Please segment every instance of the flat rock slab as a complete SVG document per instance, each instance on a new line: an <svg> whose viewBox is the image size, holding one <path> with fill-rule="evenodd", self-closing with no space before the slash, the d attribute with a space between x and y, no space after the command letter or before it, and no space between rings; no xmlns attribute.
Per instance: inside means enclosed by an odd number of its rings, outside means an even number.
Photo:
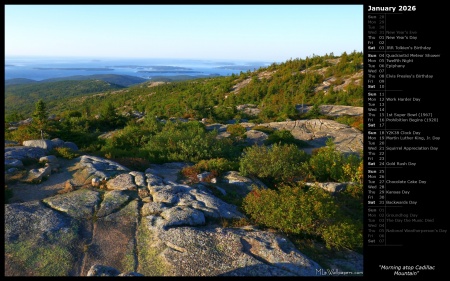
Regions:
<svg viewBox="0 0 450 281"><path fill-rule="evenodd" d="M136 259L135 244L136 227L138 214L138 202L133 200L121 209L105 217L98 218L94 226L92 239L88 247L84 261L84 265L82 269L82 276L86 276L93 265L98 264L106 264L123 272L132 271L136 265L137 261Z"/></svg>
<svg viewBox="0 0 450 281"><path fill-rule="evenodd" d="M82 226L78 221L46 206L42 203L37 201L23 203L11 204L5 205L5 276L75 276L79 275L80 262L82 259L82 238L79 231Z"/></svg>
<svg viewBox="0 0 450 281"><path fill-rule="evenodd" d="M364 111L363 107L350 106L336 105L319 105L319 109L322 114L334 117L345 116L343 115L354 116L362 116ZM310 105L304 105L302 108L302 105L296 105L296 111L302 113L306 113L314 107Z"/></svg>
<svg viewBox="0 0 450 281"><path fill-rule="evenodd" d="M268 232L260 231L250 232L237 228L217 228L205 227L201 228L187 227L178 227L165 230L155 227L148 221L147 227L153 235L153 247L159 251L160 267L164 268L165 276L296 276L316 276L316 269L321 269L319 265L295 249L294 245L284 238ZM141 269L145 271L146 264L140 264Z"/></svg>
<svg viewBox="0 0 450 281"><path fill-rule="evenodd" d="M112 213L117 211L122 208L124 204L128 202L130 198L130 196L119 190L115 190L113 191L105 192L103 200L100 205L100 207L97 213L97 217L104 217Z"/></svg>
<svg viewBox="0 0 450 281"><path fill-rule="evenodd" d="M42 201L56 210L63 212L72 217L77 218L83 218L87 219L92 218L94 214L97 209L101 199L99 192L86 189L80 189L75 191L46 198Z"/></svg>

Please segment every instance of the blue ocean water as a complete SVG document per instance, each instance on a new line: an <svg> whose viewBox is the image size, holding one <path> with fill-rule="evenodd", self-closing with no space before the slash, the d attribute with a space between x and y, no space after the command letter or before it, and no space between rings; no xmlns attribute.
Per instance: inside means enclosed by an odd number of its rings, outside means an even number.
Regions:
<svg viewBox="0 0 450 281"><path fill-rule="evenodd" d="M5 80L16 78L25 78L39 81L52 78L56 78L79 75L108 74L128 75L135 76L146 79L150 79L155 76L171 76L180 75L201 76L216 75L225 76L253 70L270 65L272 62L236 61L192 60L182 59L145 59L129 58L125 59L115 58L110 59L80 58L19 57L5 57Z"/></svg>

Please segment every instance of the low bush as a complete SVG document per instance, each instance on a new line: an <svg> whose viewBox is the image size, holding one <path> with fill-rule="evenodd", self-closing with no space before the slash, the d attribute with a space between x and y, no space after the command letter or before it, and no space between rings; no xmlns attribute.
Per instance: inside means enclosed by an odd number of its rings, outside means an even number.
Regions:
<svg viewBox="0 0 450 281"><path fill-rule="evenodd" d="M67 147L57 147L51 150L50 154L56 155L55 156L67 159L72 159L77 157L81 154Z"/></svg>
<svg viewBox="0 0 450 281"><path fill-rule="evenodd" d="M143 172L150 167L151 162L144 158L136 157L122 157L120 158L112 158L111 160L120 164L134 171L139 171Z"/></svg>
<svg viewBox="0 0 450 281"><path fill-rule="evenodd" d="M363 131L363 116L352 116L344 115L336 118L335 121L352 127L357 129L361 131Z"/></svg>
<svg viewBox="0 0 450 281"><path fill-rule="evenodd" d="M302 164L309 160L309 155L292 144L274 144L270 147L254 145L245 149L240 161L239 171L244 176L250 175L255 176L269 183L287 182L303 176L303 171Z"/></svg>
<svg viewBox="0 0 450 281"><path fill-rule="evenodd" d="M197 175L201 173L201 169L194 165L192 166L188 166L184 167L181 171L181 173L184 177L188 179L190 184L198 183L199 181Z"/></svg>
<svg viewBox="0 0 450 281"><path fill-rule="evenodd" d="M291 185L282 185L277 188L279 190L254 188L244 199L243 204L243 208L247 215L254 221L262 226L276 229L286 233L316 237L323 240L328 248L337 248L360 249L363 243L362 236L362 232L363 226L361 220L355 220L346 215L346 214L335 201L332 195L323 189L316 187L306 187L301 184Z"/></svg>
<svg viewBox="0 0 450 281"><path fill-rule="evenodd" d="M354 181L358 182L362 181L363 172L362 169L362 157L352 154L346 155L336 150L335 145L331 138L326 141L326 146L318 149L314 152L309 161L304 167L308 174L308 178L321 182L333 181L334 182L341 182Z"/></svg>
<svg viewBox="0 0 450 281"><path fill-rule="evenodd" d="M268 137L263 144L268 145L276 143L287 144L293 144L300 148L310 146L304 141L295 139L295 138L289 130L277 130L268 136Z"/></svg>
<svg viewBox="0 0 450 281"><path fill-rule="evenodd" d="M236 137L243 137L243 136L246 132L246 128L239 124L230 124L232 125L228 125L226 130L231 136Z"/></svg>
<svg viewBox="0 0 450 281"><path fill-rule="evenodd" d="M199 161L195 166L200 170L203 171L215 171L220 174L226 171L238 170L239 168L239 163L237 162L231 161L224 158L214 158L212 159Z"/></svg>

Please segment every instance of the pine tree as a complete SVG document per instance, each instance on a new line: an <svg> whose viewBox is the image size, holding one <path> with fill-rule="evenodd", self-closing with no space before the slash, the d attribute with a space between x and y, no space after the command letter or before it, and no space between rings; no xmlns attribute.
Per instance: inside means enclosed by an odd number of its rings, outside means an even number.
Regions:
<svg viewBox="0 0 450 281"><path fill-rule="evenodd" d="M48 124L48 114L46 106L43 100L39 100L36 104L35 106L35 110L33 114L33 124L36 129L40 131L41 135L41 138L44 139L44 134Z"/></svg>

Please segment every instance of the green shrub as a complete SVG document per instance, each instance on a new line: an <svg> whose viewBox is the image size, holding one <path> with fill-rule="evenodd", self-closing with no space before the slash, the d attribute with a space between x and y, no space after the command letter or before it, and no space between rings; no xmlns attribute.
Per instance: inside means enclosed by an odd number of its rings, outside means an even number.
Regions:
<svg viewBox="0 0 450 281"><path fill-rule="evenodd" d="M153 132L147 129L143 126L140 126L133 124L125 127L119 131L106 141L108 145L125 150L130 150L134 148L143 146L150 140L150 136Z"/></svg>
<svg viewBox="0 0 450 281"><path fill-rule="evenodd" d="M275 143L290 144L294 144L299 148L303 147L307 147L308 145L305 141L294 139L296 138L292 135L291 131L282 129L283 130L277 130L268 136L264 143L268 145Z"/></svg>
<svg viewBox="0 0 450 281"><path fill-rule="evenodd" d="M37 139L41 139L41 135L40 132L30 125L21 125L23 126L19 126L17 130L9 131L5 131L5 139L15 141L21 144L23 141Z"/></svg>
<svg viewBox="0 0 450 281"><path fill-rule="evenodd" d="M300 184L293 186L282 185L276 190L254 188L244 199L243 204L243 208L247 215L257 223L263 226L276 229L291 234L304 235L321 239L326 243L327 248L340 248L359 249L362 245L362 223L358 220L353 220L346 216L345 213L334 200L333 196L329 193L321 188L313 187L308 188Z"/></svg>
<svg viewBox="0 0 450 281"><path fill-rule="evenodd" d="M292 144L275 144L270 147L256 145L245 149L242 158L241 156L239 171L243 176L252 175L260 178L268 182L283 182L290 181L303 175L303 169L301 164L308 160L309 155L302 151Z"/></svg>
<svg viewBox="0 0 450 281"><path fill-rule="evenodd" d="M307 112L309 118L315 118L321 116L322 114L318 105L316 104L314 104L312 108Z"/></svg>
<svg viewBox="0 0 450 281"><path fill-rule="evenodd" d="M226 130L232 137L236 137L240 138L244 137L244 136L246 132L246 128L239 124L230 124L232 125L228 125Z"/></svg>
<svg viewBox="0 0 450 281"><path fill-rule="evenodd" d="M150 167L151 162L144 158L136 157L121 157L119 158L110 158L111 160L120 164L134 171L141 171L143 172Z"/></svg>
<svg viewBox="0 0 450 281"><path fill-rule="evenodd" d="M72 159L77 157L81 154L67 147L57 147L53 149L52 150L50 153L58 157L61 157L67 159Z"/></svg>
<svg viewBox="0 0 450 281"><path fill-rule="evenodd" d="M323 239L326 243L327 248L334 248L339 249L344 248L351 249L359 251L362 249L363 243L362 231L363 225L361 221L357 221L348 219L342 219L342 220L326 227L323 229L321 234Z"/></svg>
<svg viewBox="0 0 450 281"><path fill-rule="evenodd" d="M233 146L233 140L227 138L217 139L217 131L206 132L204 125L196 121L182 123L175 123L169 122L163 127L162 131L151 137L147 143L142 149L148 153L148 158L153 162L171 162L176 161L197 162L203 159L218 158L222 157L231 158L237 157L240 153L240 148Z"/></svg>
<svg viewBox="0 0 450 281"><path fill-rule="evenodd" d="M357 182L362 181L362 163L361 165L362 158L352 154L347 156L336 150L335 145L330 137L327 141L326 146L318 149L314 152L307 165L308 174L310 178L321 182L332 181L336 182L357 181Z"/></svg>
<svg viewBox="0 0 450 281"><path fill-rule="evenodd" d="M212 158L214 159L203 160L199 161L195 166L201 170L202 171L215 171L219 173L219 174L226 171L237 170L239 169L239 164L236 162L228 160L224 158Z"/></svg>
<svg viewBox="0 0 450 281"><path fill-rule="evenodd" d="M336 118L335 121L352 127L357 129L361 131L363 131L363 116L352 116L344 115Z"/></svg>

